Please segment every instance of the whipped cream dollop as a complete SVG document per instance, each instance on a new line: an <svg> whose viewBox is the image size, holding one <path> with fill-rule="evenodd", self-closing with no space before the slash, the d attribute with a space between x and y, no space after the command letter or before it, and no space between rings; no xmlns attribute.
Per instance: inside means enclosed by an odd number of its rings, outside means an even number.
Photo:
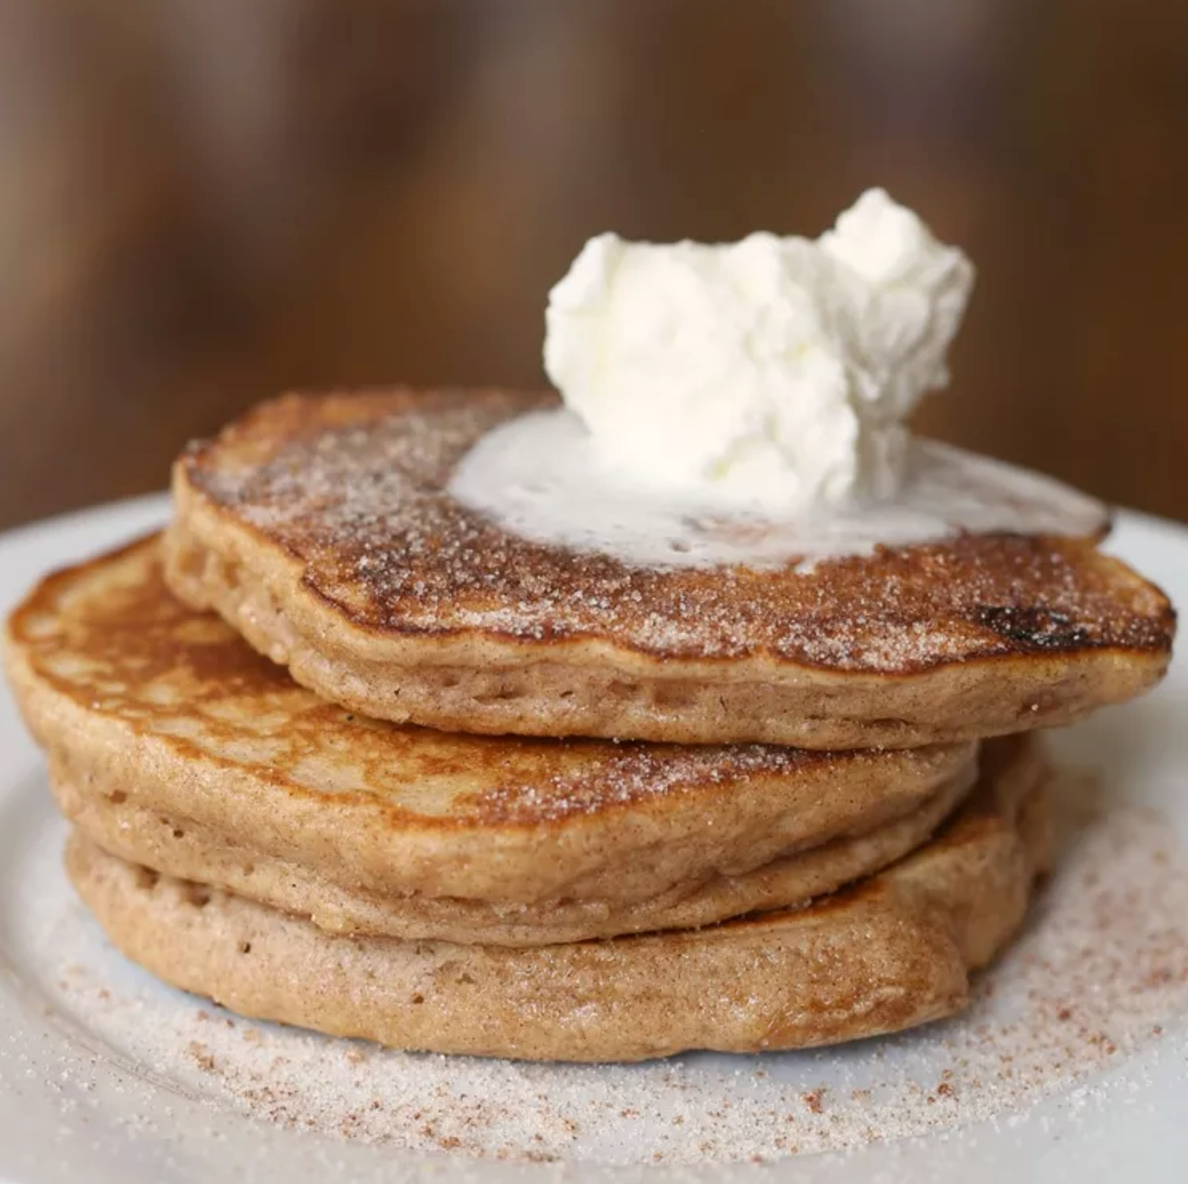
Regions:
<svg viewBox="0 0 1188 1184"><path fill-rule="evenodd" d="M960 324L973 281L973 266L960 250L940 243L914 213L872 188L816 240L756 233L734 244L634 244L608 233L590 240L548 297L545 369L589 434L592 456L617 483L726 506L787 514L891 499L903 483L908 453L907 418L925 393L947 384L946 351Z"/></svg>
<svg viewBox="0 0 1188 1184"><path fill-rule="evenodd" d="M906 420L924 394L947 383L945 354L962 318L974 273L961 251L938 242L916 215L874 188L816 240L757 233L729 246L630 244L608 233L590 241L549 297L544 361L567 406L513 417L487 433L458 462L448 485L453 496L522 538L650 567L737 565L772 569L943 539L961 532L1013 532L1092 537L1104 532L1109 518L1103 504L1048 477L911 435Z"/></svg>

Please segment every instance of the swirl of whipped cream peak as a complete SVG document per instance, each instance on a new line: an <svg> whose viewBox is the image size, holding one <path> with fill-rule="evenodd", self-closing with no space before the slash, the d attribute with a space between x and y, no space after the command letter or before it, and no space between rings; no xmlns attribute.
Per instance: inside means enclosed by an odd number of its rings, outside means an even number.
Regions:
<svg viewBox="0 0 1188 1184"><path fill-rule="evenodd" d="M905 421L926 392L947 385L946 351L960 324L973 282L974 268L960 249L940 243L918 217L879 189L870 189L818 239L755 233L734 244L710 245L686 241L670 245L627 242L611 233L590 240L548 299L544 356L546 372L587 429L597 463L637 486L723 505L794 514L800 510L855 505L894 497L904 479L909 437Z"/></svg>

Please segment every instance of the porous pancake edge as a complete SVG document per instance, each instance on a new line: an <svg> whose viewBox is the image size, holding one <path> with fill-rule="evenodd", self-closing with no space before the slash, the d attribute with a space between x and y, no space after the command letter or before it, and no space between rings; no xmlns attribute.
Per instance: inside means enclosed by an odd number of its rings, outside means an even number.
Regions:
<svg viewBox="0 0 1188 1184"><path fill-rule="evenodd" d="M402 1048L543 1060L630 1061L701 1048L743 1053L821 1045L901 1030L959 1011L967 1002L969 972L988 963L1016 931L1025 913L1035 875L1047 857L1046 795L1034 789L1017 803L981 793L939 837L873 878L804 909L733 921L715 927L524 949L327 935L310 923L220 891L158 875L108 855L76 831L68 845L67 865L75 887L118 949L169 983L209 997L242 1014Z"/></svg>
<svg viewBox="0 0 1188 1184"><path fill-rule="evenodd" d="M564 897L623 903L641 902L714 874L737 875L799 850L891 821L915 809L974 761L973 745L903 752L823 754L774 749L660 748L644 745L451 736L359 719L294 685L283 670L262 659L217 617L184 608L162 587L156 545L151 539L48 578L12 614L6 632L7 668L22 712L62 780L225 832L249 834L261 855L294 862L336 881L385 896L415 893L524 904ZM462 778L466 793L426 810L425 787L445 762L447 788ZM312 782L295 772L312 757L324 765ZM271 745L264 756L255 753L263 734Z"/></svg>

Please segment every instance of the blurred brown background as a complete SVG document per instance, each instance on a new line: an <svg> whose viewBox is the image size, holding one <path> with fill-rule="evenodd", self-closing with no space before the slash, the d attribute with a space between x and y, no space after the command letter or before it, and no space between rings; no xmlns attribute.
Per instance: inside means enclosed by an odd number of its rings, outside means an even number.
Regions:
<svg viewBox="0 0 1188 1184"><path fill-rule="evenodd" d="M399 381L539 385L544 296L588 235L611 227L630 237L734 239L755 228L815 234L866 185L880 182L972 255L981 272L973 307L954 357L955 385L923 414L928 431L1044 468L1124 503L1188 519L1188 396L1183 383L1188 247L1188 6L1181 0L820 0L375 0L5 0L0 7L0 527L80 504L163 486L170 458L188 436L209 432L244 405L283 387Z"/></svg>

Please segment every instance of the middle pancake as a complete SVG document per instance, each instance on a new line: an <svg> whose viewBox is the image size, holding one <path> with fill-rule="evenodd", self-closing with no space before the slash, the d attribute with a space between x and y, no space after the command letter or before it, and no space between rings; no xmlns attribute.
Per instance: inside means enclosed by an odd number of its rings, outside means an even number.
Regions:
<svg viewBox="0 0 1188 1184"><path fill-rule="evenodd" d="M513 946L534 946L657 931L702 927L741 915L790 908L828 894L883 869L923 845L969 793L968 779L959 776L910 813L863 833L835 839L739 875L715 875L701 883L681 884L643 902L625 903L594 899L565 899L523 904L424 895L386 896L335 881L308 867L264 855L227 835L188 823L182 825L149 809L55 781L51 787L62 813L96 844L124 860L177 879L202 883L308 919L329 933Z"/></svg>
<svg viewBox="0 0 1188 1184"><path fill-rule="evenodd" d="M368 902L406 919L404 935L481 932L485 941L525 942L525 926L551 941L666 925L698 925L744 911L796 902L883 866L923 840L957 802L974 777L974 745L961 744L906 751L825 753L756 745L700 747L452 735L366 720L317 698L256 654L219 619L181 607L163 587L157 543L151 540L50 578L14 614L8 640L8 662L25 716L47 750L63 807L108 847L121 832L129 858L173 864L159 870L185 877L241 877L227 887L251 896L251 883L290 878L290 909L310 912L323 885L322 919L330 928L378 928L355 908Z"/></svg>

